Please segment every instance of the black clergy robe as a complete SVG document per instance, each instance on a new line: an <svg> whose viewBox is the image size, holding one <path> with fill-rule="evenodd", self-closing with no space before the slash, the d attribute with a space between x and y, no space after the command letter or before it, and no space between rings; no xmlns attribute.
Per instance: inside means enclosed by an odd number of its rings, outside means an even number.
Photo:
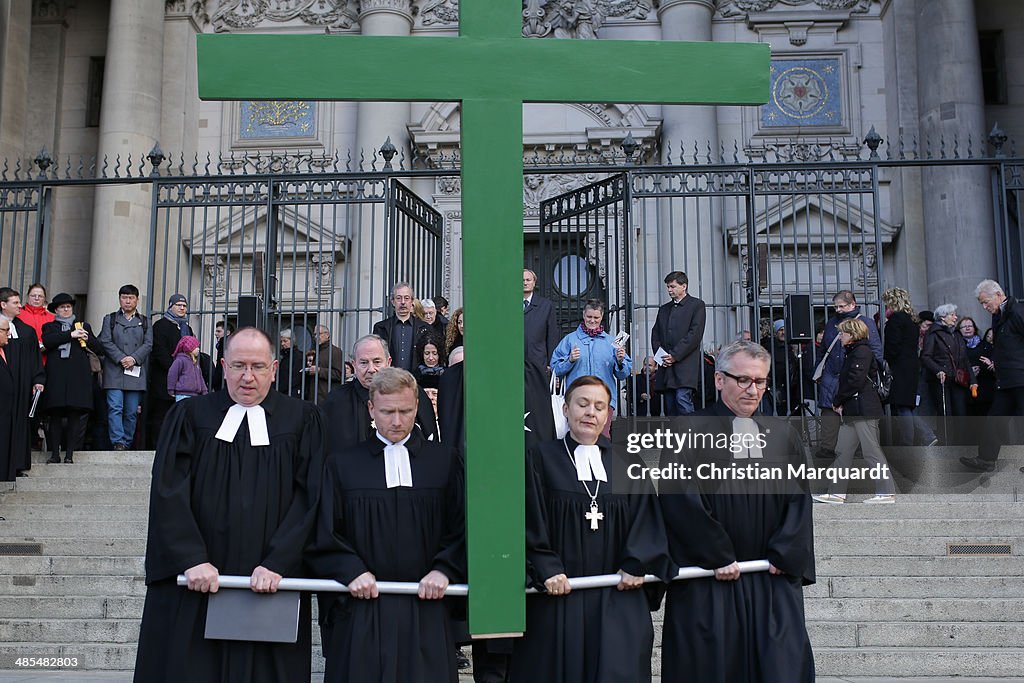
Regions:
<svg viewBox="0 0 1024 683"><path fill-rule="evenodd" d="M372 572L378 581L418 582L432 570L441 570L453 584L465 579L464 482L460 460L450 447L423 440L415 429L407 442L413 486L386 488L384 445L376 436L356 447L335 454L333 443L325 474L316 538L308 560L316 576L348 584L365 572ZM331 604L321 598L321 609L327 609L324 650L327 661L324 683L454 683L458 677L448 600L420 600L417 596L383 595L371 600L354 599L340 592Z"/></svg>
<svg viewBox="0 0 1024 683"><path fill-rule="evenodd" d="M13 408L14 383L12 370L7 362L0 358L0 481L12 481L17 474L10 471L13 418L14 413ZM5 356L10 345L3 347Z"/></svg>
<svg viewBox="0 0 1024 683"><path fill-rule="evenodd" d="M294 644L204 640L208 595L176 586L176 576L192 567L209 561L223 575L250 575L258 565L287 577L301 576L303 551L314 527L323 466L324 431L320 410L312 404L271 391L263 402L271 445L251 446L247 417L230 444L214 437L233 402L225 390L174 404L161 431L154 462L146 561L147 593L140 631L135 683L274 683L310 680L311 612L308 596L302 597L298 641Z"/></svg>
<svg viewBox="0 0 1024 683"><path fill-rule="evenodd" d="M11 415L10 450L6 453L0 449L0 481L14 481L18 472L30 470L31 466L31 448L32 438L29 414L31 408L33 393L32 387L36 384L45 384L45 372L43 367L38 338L33 328L17 319L10 322L11 328L16 328L18 339L11 338L4 349L12 380Z"/></svg>
<svg viewBox="0 0 1024 683"><path fill-rule="evenodd" d="M456 447L464 452L465 436L464 395L464 363L460 362L449 367L439 380L437 406L438 404L438 421L443 442Z"/></svg>
<svg viewBox="0 0 1024 683"><path fill-rule="evenodd" d="M334 388L321 403L324 417L327 426L329 449L333 453L355 446L372 437L375 431L371 425L371 417L368 410L369 390L356 380L352 380ZM420 387L416 422L426 439L434 441L438 440L436 418L431 401Z"/></svg>
<svg viewBox="0 0 1024 683"><path fill-rule="evenodd" d="M568 454L578 445L569 435L563 440L550 441L527 453L526 518L526 543L528 584L542 589L545 580L560 573L572 577L617 573L620 569L635 576L653 574L666 579L674 573L659 507L649 482L637 481L624 486L625 493L612 493L614 477L610 442L602 437L598 442L609 481L601 483L596 500L604 518L595 532L584 515L590 511L590 499ZM612 587L574 591L566 596L527 596L526 635L516 643L513 653L510 680L516 683L639 683L651 681L653 638L651 610L657 606L658 587L621 591ZM594 492L597 481L587 483Z"/></svg>
<svg viewBox="0 0 1024 683"><path fill-rule="evenodd" d="M767 559L785 574L776 577L767 572L743 574L738 581L719 581L712 577L673 582L668 590L663 632L662 675L664 681L693 680L702 683L799 683L815 681L813 656L805 625L802 586L815 582L812 513L812 503L809 494L781 481L752 481L715 484L685 494L663 487L660 498L673 559L681 566L698 566L708 569L722 568L736 561ZM753 416L766 440L761 462L776 465L802 462L802 453L796 432L779 420ZM720 402L694 415L696 421L687 424L694 432L731 433L734 414ZM703 451L686 458L692 463L722 460L722 455Z"/></svg>

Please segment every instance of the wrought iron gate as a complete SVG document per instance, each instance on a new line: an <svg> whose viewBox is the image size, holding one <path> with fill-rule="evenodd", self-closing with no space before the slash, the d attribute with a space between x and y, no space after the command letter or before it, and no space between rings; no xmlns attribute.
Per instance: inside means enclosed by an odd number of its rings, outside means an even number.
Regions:
<svg viewBox="0 0 1024 683"><path fill-rule="evenodd" d="M606 305L604 327L614 335L620 330L629 330L631 323L630 294L632 290L629 241L629 217L630 213L629 182L627 174L618 174L541 202L540 209L540 232L541 272L538 276L540 292L554 303L558 326L563 334L569 333L581 322L584 303L590 299L598 299Z"/></svg>
<svg viewBox="0 0 1024 683"><path fill-rule="evenodd" d="M389 289L398 282L407 282L417 298L437 296L442 291L443 255L442 215L400 181L392 178L389 185L387 210L388 214L387 269L385 279Z"/></svg>

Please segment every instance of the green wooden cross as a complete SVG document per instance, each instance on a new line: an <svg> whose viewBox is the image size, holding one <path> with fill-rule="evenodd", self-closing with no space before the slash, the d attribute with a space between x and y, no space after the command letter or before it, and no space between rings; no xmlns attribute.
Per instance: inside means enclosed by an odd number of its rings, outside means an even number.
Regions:
<svg viewBox="0 0 1024 683"><path fill-rule="evenodd" d="M523 362L521 278L523 263L522 189L523 185L522 102L603 102L689 104L759 104L767 101L770 49L767 44L578 40L529 40L522 37L522 0L461 0L459 36L430 38L306 35L199 35L199 97L208 100L278 99L282 100L461 101L461 155L464 293L468 355L465 378L467 481L467 526L470 584L470 627L473 635L519 633L525 629L524 570Z"/></svg>

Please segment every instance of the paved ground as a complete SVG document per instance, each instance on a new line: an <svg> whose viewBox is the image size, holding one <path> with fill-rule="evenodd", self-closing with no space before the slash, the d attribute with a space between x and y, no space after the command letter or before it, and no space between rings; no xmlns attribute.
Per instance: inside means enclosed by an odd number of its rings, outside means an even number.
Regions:
<svg viewBox="0 0 1024 683"><path fill-rule="evenodd" d="M66 671L56 672L0 670L0 683L131 683L132 676L131 672L78 672ZM871 677L839 677L817 678L817 683L913 683L1024 683L1024 678L902 678L898 679ZM459 683L472 683L471 677L462 677ZM314 675L312 683L319 683L323 678ZM655 678L653 683L660 683L660 678Z"/></svg>

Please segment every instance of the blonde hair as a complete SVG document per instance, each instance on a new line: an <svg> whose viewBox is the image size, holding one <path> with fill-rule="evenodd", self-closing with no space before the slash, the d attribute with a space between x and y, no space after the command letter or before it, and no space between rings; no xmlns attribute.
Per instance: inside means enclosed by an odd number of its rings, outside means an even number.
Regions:
<svg viewBox="0 0 1024 683"><path fill-rule="evenodd" d="M861 320L856 318L842 320L837 326L839 331L851 335L853 341L860 341L868 338L869 334L867 325Z"/></svg>
<svg viewBox="0 0 1024 683"><path fill-rule="evenodd" d="M913 322L918 323L919 320L913 307L909 292L904 289L895 287L885 290L882 294L881 298L886 307L895 312L904 312L911 316Z"/></svg>
<svg viewBox="0 0 1024 683"><path fill-rule="evenodd" d="M404 369L392 367L381 368L374 376L369 387L369 398L373 401L378 394L387 395L398 393L406 389L411 389L418 400L418 385L413 375Z"/></svg>

